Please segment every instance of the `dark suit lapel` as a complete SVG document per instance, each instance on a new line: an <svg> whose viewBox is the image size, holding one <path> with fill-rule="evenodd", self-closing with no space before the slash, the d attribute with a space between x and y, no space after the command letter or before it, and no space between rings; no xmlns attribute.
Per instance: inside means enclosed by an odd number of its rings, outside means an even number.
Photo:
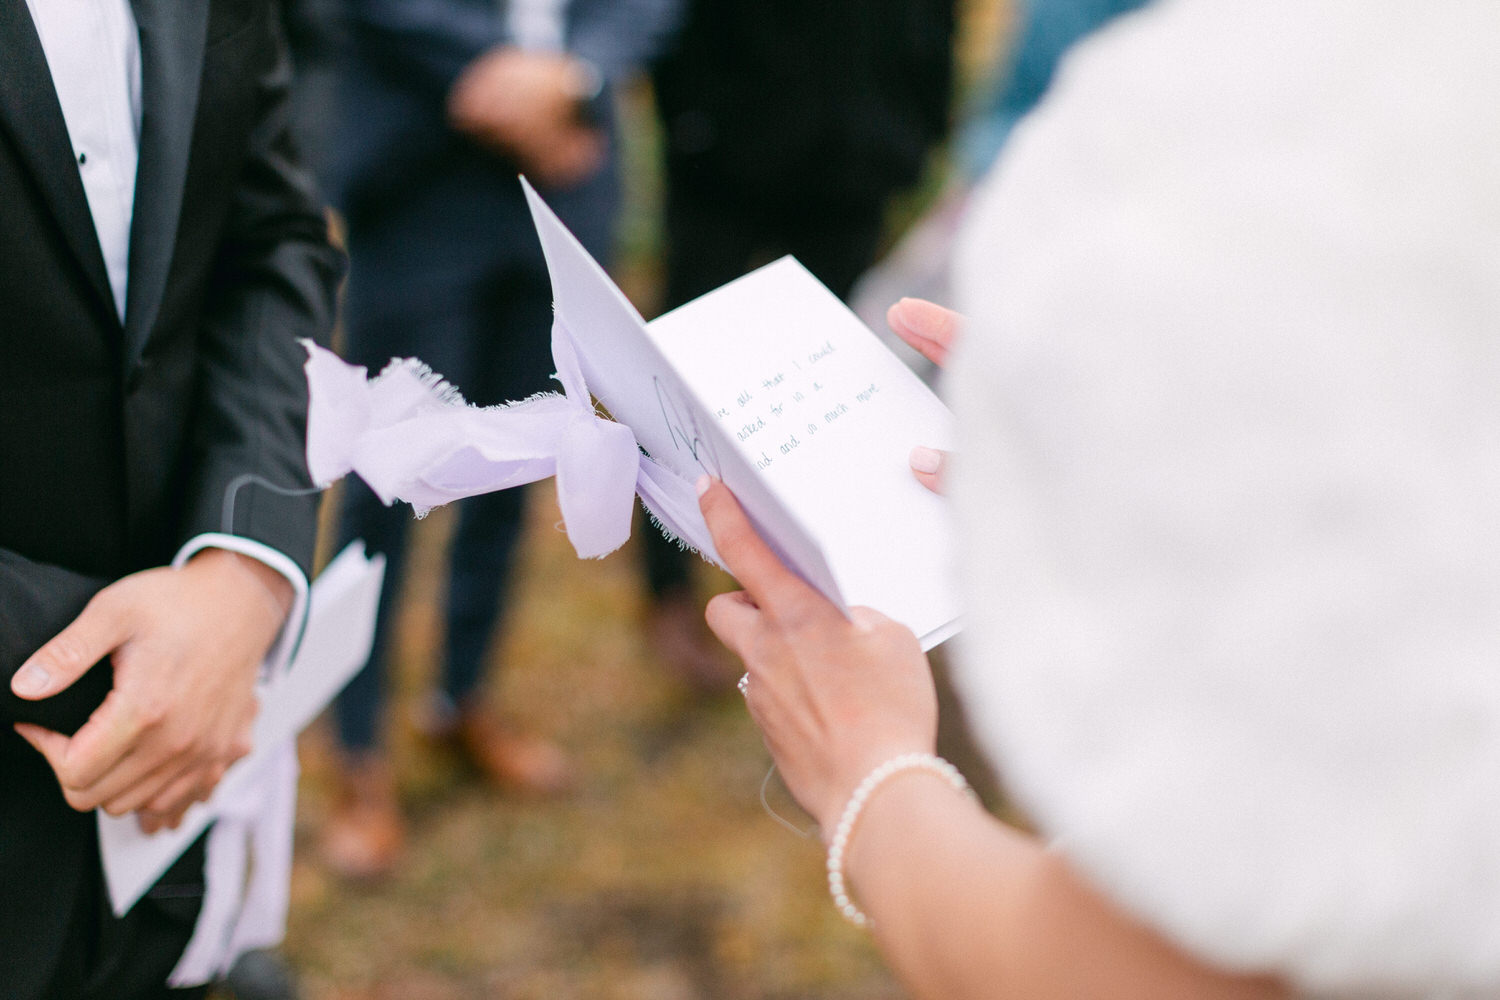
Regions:
<svg viewBox="0 0 1500 1000"><path fill-rule="evenodd" d="M111 316L116 313L104 260L60 105L42 47L25 0L0 0L0 39L5 47L0 75L0 126L4 124L58 223L62 233L90 283L108 305Z"/></svg>
<svg viewBox="0 0 1500 1000"><path fill-rule="evenodd" d="M131 0L140 32L142 55L142 122L135 205L132 221L127 292L125 361L128 368L141 356L160 307L176 243L191 141L199 96L209 0Z"/></svg>

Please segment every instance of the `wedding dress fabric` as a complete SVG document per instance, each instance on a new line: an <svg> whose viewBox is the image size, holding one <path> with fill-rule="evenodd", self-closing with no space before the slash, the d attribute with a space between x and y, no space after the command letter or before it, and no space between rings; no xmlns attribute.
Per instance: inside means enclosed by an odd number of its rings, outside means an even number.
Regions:
<svg viewBox="0 0 1500 1000"><path fill-rule="evenodd" d="M1365 3L1330 0L1171 0L1122 21L1074 54L979 196L958 254L959 307L972 318L953 364L951 391L965 437L953 474L970 600L956 677L973 722L1012 791L1059 850L1120 905L1201 958L1230 968L1281 971L1306 993L1331 996L1495 996L1500 987L1500 6L1489 0Z"/></svg>

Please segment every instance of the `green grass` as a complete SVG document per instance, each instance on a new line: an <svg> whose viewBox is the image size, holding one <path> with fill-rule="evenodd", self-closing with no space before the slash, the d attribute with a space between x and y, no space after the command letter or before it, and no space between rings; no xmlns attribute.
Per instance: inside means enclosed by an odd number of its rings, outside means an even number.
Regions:
<svg viewBox="0 0 1500 1000"><path fill-rule="evenodd" d="M391 879L372 887L343 884L320 865L315 833L328 807L331 762L326 734L315 731L303 739L305 771L287 953L310 1000L465 998L716 998L892 998L902 996L866 937L843 924L824 895L821 845L784 830L761 809L758 790L770 761L736 694L713 702L693 699L653 661L638 627L642 602L633 545L597 563L578 561L555 525L558 515L548 487L534 489L515 611L495 656L494 698L509 717L561 740L582 765L583 785L565 801L537 802L508 798L474 782L458 762L423 744L410 721L428 677L437 629L437 574L449 522L441 511L422 524L398 644L399 697L391 724L411 837L406 861ZM728 587L728 580L704 567L704 591ZM777 808L796 816L795 806L780 792Z"/></svg>

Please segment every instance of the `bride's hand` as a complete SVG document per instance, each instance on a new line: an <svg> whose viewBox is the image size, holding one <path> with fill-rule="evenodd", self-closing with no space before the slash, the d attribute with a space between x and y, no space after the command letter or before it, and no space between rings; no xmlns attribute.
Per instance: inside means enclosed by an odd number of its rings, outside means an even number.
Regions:
<svg viewBox="0 0 1500 1000"><path fill-rule="evenodd" d="M925 300L903 297L887 311L888 326L910 346L939 367L945 366L948 356L960 333L962 318L958 313ZM917 480L934 493L944 493L942 480L949 453L920 445L912 450L909 463Z"/></svg>
<svg viewBox="0 0 1500 1000"><path fill-rule="evenodd" d="M905 752L933 752L936 737L937 701L926 659L913 632L869 608L854 608L849 618L785 566L755 532L732 494L721 482L704 479L700 504L718 553L745 590L714 597L705 614L713 632L744 661L750 678L745 701L791 792L828 835L857 783L878 764Z"/></svg>

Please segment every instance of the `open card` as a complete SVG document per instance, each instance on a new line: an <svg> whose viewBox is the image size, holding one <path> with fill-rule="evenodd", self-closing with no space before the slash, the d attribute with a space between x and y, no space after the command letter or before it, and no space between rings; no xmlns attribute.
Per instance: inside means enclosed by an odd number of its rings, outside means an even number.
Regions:
<svg viewBox="0 0 1500 1000"><path fill-rule="evenodd" d="M930 390L826 288L790 256L763 267L648 324L526 181L522 180L550 270L557 316L571 335L590 391L655 460L690 481L707 471L730 487L763 537L798 574L840 607L867 605L909 626L929 649L959 630L948 503L916 483L907 463L913 446L952 448L952 415Z"/></svg>

